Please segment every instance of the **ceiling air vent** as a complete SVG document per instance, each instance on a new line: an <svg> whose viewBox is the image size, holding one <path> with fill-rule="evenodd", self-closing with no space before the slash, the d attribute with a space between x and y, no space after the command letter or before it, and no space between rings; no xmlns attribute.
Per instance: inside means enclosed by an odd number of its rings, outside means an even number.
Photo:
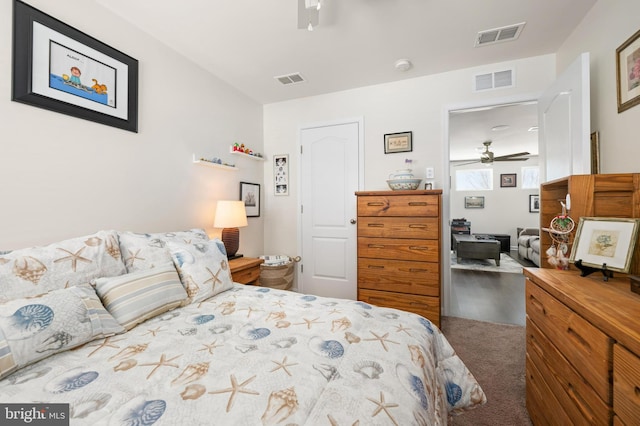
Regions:
<svg viewBox="0 0 640 426"><path fill-rule="evenodd" d="M474 75L474 91L481 91L501 88L514 87L515 85L513 74L513 69L506 70L483 74Z"/></svg>
<svg viewBox="0 0 640 426"><path fill-rule="evenodd" d="M475 47L502 42L516 40L522 31L526 23L521 23L507 26L483 31L479 32L476 38Z"/></svg>
<svg viewBox="0 0 640 426"><path fill-rule="evenodd" d="M293 73L291 74L273 77L276 79L281 83L285 85L295 84L304 82L305 80L300 73Z"/></svg>

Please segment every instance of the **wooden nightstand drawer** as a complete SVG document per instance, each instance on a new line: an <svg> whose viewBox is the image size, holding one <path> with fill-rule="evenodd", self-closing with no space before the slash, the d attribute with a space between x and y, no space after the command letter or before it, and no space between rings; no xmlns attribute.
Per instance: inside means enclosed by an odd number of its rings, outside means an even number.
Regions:
<svg viewBox="0 0 640 426"><path fill-rule="evenodd" d="M251 283L258 280L260 276L260 269L252 268L232 273L232 277L235 282L244 283Z"/></svg>
<svg viewBox="0 0 640 426"><path fill-rule="evenodd" d="M610 403L609 373L612 367L611 350L611 339L601 331L529 280L526 280L526 311L528 316L533 322L570 363L594 389L603 401Z"/></svg>
<svg viewBox="0 0 640 426"><path fill-rule="evenodd" d="M640 418L640 358L620 345L615 343L614 348L613 400L613 406L615 414L627 425L636 424Z"/></svg>
<svg viewBox="0 0 640 426"><path fill-rule="evenodd" d="M407 195L394 195L390 196L376 195L358 197L357 213L359 217L364 216L423 216L438 217L440 212L439 199L438 195L417 196Z"/></svg>
<svg viewBox="0 0 640 426"><path fill-rule="evenodd" d="M260 271L260 264L264 262L262 259L246 257L241 257L229 261L230 268L233 281L244 284L254 284L259 285Z"/></svg>
<svg viewBox="0 0 640 426"><path fill-rule="evenodd" d="M377 237L400 238L429 239L438 239L440 234L439 225L440 220L436 217L358 217L358 237Z"/></svg>

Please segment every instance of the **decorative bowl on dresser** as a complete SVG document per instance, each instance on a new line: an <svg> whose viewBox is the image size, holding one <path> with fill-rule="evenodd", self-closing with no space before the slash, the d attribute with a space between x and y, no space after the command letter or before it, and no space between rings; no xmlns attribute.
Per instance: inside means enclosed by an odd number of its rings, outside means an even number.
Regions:
<svg viewBox="0 0 640 426"><path fill-rule="evenodd" d="M400 309L420 314L440 327L441 249L441 190L402 190L397 191L356 191L358 219L358 300L375 305Z"/></svg>

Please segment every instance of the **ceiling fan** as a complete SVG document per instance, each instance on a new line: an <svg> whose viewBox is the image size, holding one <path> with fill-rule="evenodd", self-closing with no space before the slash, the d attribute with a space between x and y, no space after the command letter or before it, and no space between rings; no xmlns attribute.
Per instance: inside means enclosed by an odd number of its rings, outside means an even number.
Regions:
<svg viewBox="0 0 640 426"><path fill-rule="evenodd" d="M518 158L531 154L528 152L522 152L499 156L494 156L494 153L489 150L492 141L488 140L483 143L485 149L481 154L479 160L476 160L457 164L454 166L458 166L476 163L491 164L495 161L525 161L529 158Z"/></svg>

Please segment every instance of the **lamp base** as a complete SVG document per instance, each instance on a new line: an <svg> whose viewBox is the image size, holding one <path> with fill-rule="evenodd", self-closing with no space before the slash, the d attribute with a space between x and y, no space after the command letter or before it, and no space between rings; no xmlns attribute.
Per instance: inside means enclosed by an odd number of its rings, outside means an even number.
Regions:
<svg viewBox="0 0 640 426"><path fill-rule="evenodd" d="M231 258L236 255L236 253L239 247L239 228L235 227L236 228L223 228L221 237L227 253L227 257Z"/></svg>
<svg viewBox="0 0 640 426"><path fill-rule="evenodd" d="M227 259L230 260L236 259L238 258L242 258L243 256L243 254L236 254L232 256L227 255Z"/></svg>

